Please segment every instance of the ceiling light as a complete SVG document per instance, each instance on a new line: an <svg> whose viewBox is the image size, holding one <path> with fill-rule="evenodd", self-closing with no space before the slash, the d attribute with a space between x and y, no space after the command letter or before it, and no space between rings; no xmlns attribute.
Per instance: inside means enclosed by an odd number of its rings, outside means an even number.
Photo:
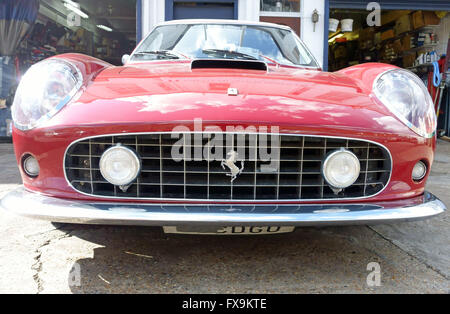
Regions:
<svg viewBox="0 0 450 314"><path fill-rule="evenodd" d="M345 34L342 33L338 34L334 36L327 41L330 43L332 43L335 39L343 37L344 35Z"/></svg>
<svg viewBox="0 0 450 314"><path fill-rule="evenodd" d="M111 32L113 31L113 29L107 26L103 25L97 25L97 27L101 29L106 31Z"/></svg>
<svg viewBox="0 0 450 314"><path fill-rule="evenodd" d="M64 5L66 8L72 11L81 17L87 19L89 18L89 15L88 15L80 9L77 7L67 2L65 2Z"/></svg>
<svg viewBox="0 0 450 314"><path fill-rule="evenodd" d="M73 6L74 7L78 8L78 9L80 8L80 4L71 0L64 0L62 1L68 4Z"/></svg>

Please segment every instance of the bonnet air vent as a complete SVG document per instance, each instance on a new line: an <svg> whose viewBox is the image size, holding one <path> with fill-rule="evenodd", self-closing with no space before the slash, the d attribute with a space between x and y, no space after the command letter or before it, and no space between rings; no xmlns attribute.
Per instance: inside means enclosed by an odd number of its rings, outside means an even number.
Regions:
<svg viewBox="0 0 450 314"><path fill-rule="evenodd" d="M267 67L266 63L259 61L237 60L226 60L220 59L222 60L210 59L200 59L192 61L191 68L194 69L202 69L206 68L209 69L216 68L225 69L223 68L230 69L235 69L256 70L267 71Z"/></svg>

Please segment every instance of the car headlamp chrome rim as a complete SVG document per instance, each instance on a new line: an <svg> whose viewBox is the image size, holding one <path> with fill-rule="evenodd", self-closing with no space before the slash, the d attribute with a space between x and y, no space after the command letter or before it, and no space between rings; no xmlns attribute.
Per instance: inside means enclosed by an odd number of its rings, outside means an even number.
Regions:
<svg viewBox="0 0 450 314"><path fill-rule="evenodd" d="M22 130L29 130L37 127L54 116L58 112L68 103L70 102L80 89L83 83L83 78L79 69L74 65L67 61L60 59L48 59L40 62L32 66L24 75L17 89L12 109L12 115L15 127Z"/></svg>
<svg viewBox="0 0 450 314"><path fill-rule="evenodd" d="M322 174L326 182L332 187L338 189L343 189L348 187L354 184L358 178L360 174L360 163L358 158L355 154L348 150L343 148L332 152L328 155L323 163L322 170Z"/></svg>
<svg viewBox="0 0 450 314"><path fill-rule="evenodd" d="M432 99L427 89L421 79L416 75L408 70L400 69L392 69L380 74L374 82L373 88L373 92L377 99L382 103L401 121L417 134L423 137L430 138L434 136L437 125L437 120Z"/></svg>
<svg viewBox="0 0 450 314"><path fill-rule="evenodd" d="M106 150L102 155L100 161L100 171L103 177L110 183L117 186L127 186L135 180L139 174L141 169L141 163L139 158L135 152L129 148L121 145L117 145Z"/></svg>

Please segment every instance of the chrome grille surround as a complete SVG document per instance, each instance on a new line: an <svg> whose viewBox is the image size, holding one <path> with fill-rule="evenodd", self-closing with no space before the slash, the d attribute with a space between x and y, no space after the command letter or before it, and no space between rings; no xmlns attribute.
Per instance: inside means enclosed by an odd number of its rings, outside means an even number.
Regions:
<svg viewBox="0 0 450 314"><path fill-rule="evenodd" d="M219 133L225 136L233 138L231 146L224 146L222 158L226 159L226 153L237 148L237 137L245 136L245 150L246 154L244 170L234 182L230 182L229 171L220 168L220 161L207 159L176 162L170 157L170 150L176 139L171 138L172 131L160 133L134 133L102 135L80 139L70 144L66 150L64 161L64 173L67 181L72 188L81 194L103 198L111 198L135 200L179 201L240 202L293 202L364 199L381 193L389 183L392 170L392 158L388 149L381 144L366 140L341 137L287 134L235 133ZM119 143L132 148L139 154L142 161L142 171L136 180L125 193L118 187L108 183L100 174L98 163L102 153L110 147ZM344 147L353 152L361 161L361 173L355 184L336 194L323 179L321 170L326 154ZM276 136L280 139L280 163L276 172L262 172L260 166L266 164L256 156L251 158L247 153L253 146L257 152L260 135L269 137ZM200 134L207 137L201 141L205 145L212 136L219 132L175 132L179 134L190 134L193 141L195 135ZM191 149L195 149L192 142L184 144Z"/></svg>

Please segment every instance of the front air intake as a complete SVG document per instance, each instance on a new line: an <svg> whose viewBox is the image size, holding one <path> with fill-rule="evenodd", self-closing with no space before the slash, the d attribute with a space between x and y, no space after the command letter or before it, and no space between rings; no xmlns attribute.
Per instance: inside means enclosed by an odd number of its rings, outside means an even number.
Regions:
<svg viewBox="0 0 450 314"><path fill-rule="evenodd" d="M194 69L212 69L216 68L221 69L235 69L254 70L267 71L267 64L261 61L241 60L229 60L219 59L221 60L213 59L200 59L192 61L191 68Z"/></svg>
<svg viewBox="0 0 450 314"><path fill-rule="evenodd" d="M261 202L337 200L366 198L380 193L389 182L392 161L386 148L376 143L353 139L301 135L279 134L268 137L264 134L228 133L204 133L202 138L202 145L209 147L212 139L226 137L226 141L222 144L216 143L211 150L217 158L214 158L208 154L197 159L191 158L173 159L172 152L173 145L180 140L167 133L152 133L111 135L82 139L69 146L65 158L65 171L68 182L75 190L91 196L110 197L127 199L182 200L219 201L233 201L237 202L254 201ZM105 180L100 171L100 160L105 151L120 144L136 152L142 162L139 177L124 190ZM360 162L360 175L354 184L341 190L333 190L322 177L322 165L328 153L344 149L356 156ZM279 148L279 167L274 169L267 166L268 162L262 159L259 149L270 147L266 141L273 136L277 136ZM230 170L221 163L227 160L230 151L238 150L243 162L237 161L237 166L243 170L235 179L231 181ZM195 142L195 133L186 133L183 150L187 156L193 156L198 146Z"/></svg>

